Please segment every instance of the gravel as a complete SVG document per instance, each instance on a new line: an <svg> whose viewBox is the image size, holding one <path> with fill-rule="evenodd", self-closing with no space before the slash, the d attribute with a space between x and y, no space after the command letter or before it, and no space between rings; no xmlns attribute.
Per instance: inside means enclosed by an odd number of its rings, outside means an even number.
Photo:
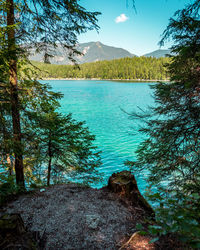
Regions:
<svg viewBox="0 0 200 250"><path fill-rule="evenodd" d="M141 219L141 215L132 206L121 199L117 194L110 192L107 188L97 189L87 188L81 187L76 184L65 184L61 185L57 185L46 188L27 195L23 195L16 200L8 204L4 212L9 213L20 213L28 229L32 231L39 231L41 235L46 239L45 249L85 249L93 250L102 249L106 250L113 249L118 249L127 239L131 235L136 231L135 228L136 223Z"/></svg>

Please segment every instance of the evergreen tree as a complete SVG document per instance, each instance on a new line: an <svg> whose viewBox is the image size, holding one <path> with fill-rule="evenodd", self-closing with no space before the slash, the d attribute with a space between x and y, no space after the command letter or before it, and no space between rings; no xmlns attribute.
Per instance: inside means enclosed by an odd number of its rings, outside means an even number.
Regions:
<svg viewBox="0 0 200 250"><path fill-rule="evenodd" d="M53 110L48 112L40 110L44 112L36 112L31 114L32 127L31 131L38 131L34 134L35 140L37 143L37 154L33 158L35 162L35 172L37 172L40 166L47 171L47 185L49 186L51 182L52 176L54 181L70 179L75 176L77 180L88 183L93 181L98 180L98 173L96 169L100 166L100 158L98 152L93 152L97 149L92 145L95 137L89 133L88 129L85 127L83 122L78 122L73 119L72 118L71 114L64 116L58 113Z"/></svg>
<svg viewBox="0 0 200 250"><path fill-rule="evenodd" d="M200 117L199 87L200 81L200 23L198 11L200 3L197 0L194 5L176 13L177 19L171 19L168 27L164 34L163 40L171 36L175 42L172 51L178 54L172 58L172 63L167 66L171 77L171 83L160 83L154 86L155 94L156 107L151 109L152 113L149 115L160 119L151 119L147 120L147 126L141 131L149 136L141 145L138 151L138 166L144 169L147 165L150 172L150 180L154 183L158 183L166 178L169 179L171 187L183 187L187 183L192 183L196 182L197 188L199 185L199 155ZM174 178L169 178L172 174Z"/></svg>
<svg viewBox="0 0 200 250"><path fill-rule="evenodd" d="M161 234L166 234L170 232L176 232L186 241L196 247L200 245L200 226L199 222L200 192L200 12L200 1L195 0L193 4L189 5L182 10L176 12L175 17L170 19L170 22L162 37L161 44L167 39L171 37L174 42L172 50L176 55L172 58L172 62L168 67L171 83L159 83L153 87L156 105L151 109L149 114L140 114L139 117L146 118L146 126L140 131L146 134L146 139L139 147L137 152L138 156L137 160L133 165L135 170L139 171L143 170L148 176L148 180L150 184L157 188L160 192L150 198L156 202L161 201L160 207L157 211L157 218L159 226L153 228L154 232ZM170 199L167 199L168 195Z"/></svg>
<svg viewBox="0 0 200 250"><path fill-rule="evenodd" d="M19 77L19 73L18 69L20 60L23 58L27 58L27 50L32 47L36 48L36 51L44 51L44 58L47 63L48 58L52 56L52 52L57 46L57 42L61 43L69 52L68 57L73 61L73 55L79 53L76 49L75 46L77 42L77 35L90 29L98 29L96 16L100 13L94 12L89 12L79 5L77 0L70 1L58 0L59 1L49 0L42 1L36 0L29 1L25 0L21 1L15 0L4 0L0 2L0 15L1 19L0 23L1 27L0 32L0 45L2 49L0 62L1 60L8 66L4 68L0 67L1 75L7 75L6 82L9 83L11 111L12 117L13 146L15 162L16 182L18 186L24 187L23 149L22 140L21 121L20 112L21 108L20 99L20 94L18 83Z"/></svg>
<svg viewBox="0 0 200 250"><path fill-rule="evenodd" d="M133 79L154 80L164 80L168 79L168 74L164 66L166 64L170 62L169 58L158 58L136 57L131 58L124 58L107 61L98 61L100 62L87 63L79 65L79 68L69 65L56 65L50 64L52 65L36 62L32 63L40 69L39 73L40 77L65 78L89 78L112 79L128 79L135 80Z"/></svg>

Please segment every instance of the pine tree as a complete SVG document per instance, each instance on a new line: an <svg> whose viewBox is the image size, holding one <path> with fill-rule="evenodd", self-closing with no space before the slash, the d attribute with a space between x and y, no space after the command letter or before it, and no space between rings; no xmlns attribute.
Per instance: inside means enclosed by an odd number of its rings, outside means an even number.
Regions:
<svg viewBox="0 0 200 250"><path fill-rule="evenodd" d="M135 171L147 174L149 184L153 186L155 194L149 196L158 207L156 211L156 215L157 225L150 227L150 233L161 235L176 232L179 237L185 242L189 243L192 247L199 248L200 242L200 226L199 222L200 192L200 17L199 13L200 9L200 1L197 0L182 10L176 12L175 17L170 19L170 23L163 34L162 44L166 39L171 38L175 42L171 50L175 55L171 58L172 63L168 65L171 82L167 83L159 83L153 87L156 105L152 107L148 114L143 114L135 115L145 119L146 126L141 131L146 135L146 139L142 142L137 151L137 162L129 162Z"/></svg>
<svg viewBox="0 0 200 250"><path fill-rule="evenodd" d="M1 18L0 25L1 25L0 34L1 39L0 43L1 47L4 51L0 53L1 57L0 61L4 61L7 66L4 70L1 66L1 75L7 75L6 82L9 83L10 93L10 98L13 129L13 145L15 160L16 183L24 189L23 156L23 152L22 137L20 112L21 108L20 99L20 93L18 84L19 76L19 71L18 69L20 60L23 58L27 59L28 52L33 46L38 51L43 51L46 63L52 55L52 51L57 47L57 42L61 43L64 48L68 49L68 57L73 61L73 55L80 53L76 50L75 46L77 42L77 35L90 29L98 29L96 16L100 13L94 12L89 12L79 5L77 0L69 1L60 0L56 1L52 0L41 1L37 0L33 0L29 1L25 0L21 1L16 0L5 0L0 2L0 14Z"/></svg>
<svg viewBox="0 0 200 250"><path fill-rule="evenodd" d="M188 183L196 183L196 187L200 188L199 183L199 169L200 155L199 151L200 127L200 104L199 100L200 86L200 22L198 13L200 3L196 0L194 4L185 9L176 13L178 19L171 19L169 25L164 33L162 42L167 38L172 36L175 44L172 48L172 52L177 54L172 59L172 63L168 65L171 81L170 83L161 83L157 84L153 87L155 91L154 95L156 103L155 107L151 109L150 116L146 123L146 127L141 130L147 135L147 139L142 143L138 151L138 165L141 168L146 168L150 171L149 180L154 183L158 183L163 180L168 179L171 187L183 187ZM150 117L160 117L156 119Z"/></svg>

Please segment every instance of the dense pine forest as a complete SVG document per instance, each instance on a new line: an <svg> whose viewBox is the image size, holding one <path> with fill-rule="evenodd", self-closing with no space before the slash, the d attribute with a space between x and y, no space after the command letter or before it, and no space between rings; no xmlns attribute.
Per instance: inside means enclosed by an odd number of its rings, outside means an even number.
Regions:
<svg viewBox="0 0 200 250"><path fill-rule="evenodd" d="M47 64L36 62L32 64L40 69L39 76L43 78L45 77L54 78L84 78L91 79L89 78L110 79L133 79L156 80L164 80L168 79L168 74L165 65L170 63L170 58L159 58L159 59L151 57L136 57L130 58L126 57L128 58L117 59L109 61L100 61L91 63L87 63L79 65L79 67L70 65L59 65Z"/></svg>

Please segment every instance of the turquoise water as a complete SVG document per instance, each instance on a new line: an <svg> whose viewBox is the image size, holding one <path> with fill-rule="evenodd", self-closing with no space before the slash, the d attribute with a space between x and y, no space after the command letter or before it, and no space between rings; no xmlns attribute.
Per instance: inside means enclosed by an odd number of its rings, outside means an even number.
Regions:
<svg viewBox="0 0 200 250"><path fill-rule="evenodd" d="M149 86L153 83L132 83L108 81L89 81L50 80L45 82L50 84L53 88L53 90L62 92L65 96L61 101L61 112L66 114L70 112L73 113L74 118L80 121L85 121L90 130L96 137L96 144L102 152L102 166L99 171L103 172L104 179L100 186L105 185L107 182L108 178L112 173L120 170L127 169L124 165L124 160L135 160L135 151L143 136L137 132L140 124L139 120L131 120L129 115L126 113L131 113L133 111L138 111L138 107L145 110L147 106L153 104L152 91ZM145 186L146 185L142 177L138 178L138 183L141 190L144 190Z"/></svg>

